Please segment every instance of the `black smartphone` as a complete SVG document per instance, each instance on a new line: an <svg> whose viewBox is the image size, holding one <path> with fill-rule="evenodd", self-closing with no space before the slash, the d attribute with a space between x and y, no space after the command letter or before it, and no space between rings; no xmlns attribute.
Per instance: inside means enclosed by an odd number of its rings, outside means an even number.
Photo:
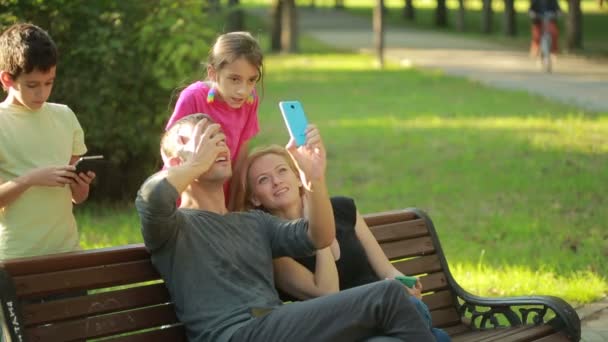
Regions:
<svg viewBox="0 0 608 342"><path fill-rule="evenodd" d="M104 155L94 155L92 156L84 156L78 159L74 165L76 169L75 171L77 174L81 173L85 173L89 171L94 171L92 172L98 173L102 163L104 162Z"/></svg>

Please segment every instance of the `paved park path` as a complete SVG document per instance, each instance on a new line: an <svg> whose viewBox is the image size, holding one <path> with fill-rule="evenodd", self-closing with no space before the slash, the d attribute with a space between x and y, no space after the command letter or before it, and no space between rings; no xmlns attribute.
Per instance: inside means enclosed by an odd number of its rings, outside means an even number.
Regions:
<svg viewBox="0 0 608 342"><path fill-rule="evenodd" d="M463 76L495 87L528 91L594 111L608 112L608 60L602 63L581 57L559 55L552 74L542 73L536 60L529 57L527 51L510 50L502 46L486 41L438 32L432 32L409 28L387 27L385 37L385 58L396 60L404 64L427 68L438 68L451 75ZM353 15L345 11L338 11L331 9L317 9L299 8L299 25L301 31L321 41L340 48L371 53L373 46L372 19Z"/></svg>

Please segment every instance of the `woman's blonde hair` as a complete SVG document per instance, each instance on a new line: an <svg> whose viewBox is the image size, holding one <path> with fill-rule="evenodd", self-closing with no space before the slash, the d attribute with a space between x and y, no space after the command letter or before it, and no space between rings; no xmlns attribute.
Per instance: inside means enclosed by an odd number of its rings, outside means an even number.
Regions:
<svg viewBox="0 0 608 342"><path fill-rule="evenodd" d="M278 145L268 145L270 146L259 147L253 150L249 155L241 167L237 171L239 189L233 189L237 192L235 198L233 210L240 211L255 209L266 210L262 207L257 207L251 202L252 194L252 187L248 180L248 177L251 166L257 159L269 154L274 154L283 158L292 171L299 179L299 169L295 162L285 148Z"/></svg>

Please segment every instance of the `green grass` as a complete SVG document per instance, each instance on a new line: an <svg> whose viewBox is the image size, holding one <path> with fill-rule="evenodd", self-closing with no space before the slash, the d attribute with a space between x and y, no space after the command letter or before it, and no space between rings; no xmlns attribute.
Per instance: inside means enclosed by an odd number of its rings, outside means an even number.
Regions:
<svg viewBox="0 0 608 342"><path fill-rule="evenodd" d="M331 193L355 197L362 213L410 207L422 208L433 219L454 276L465 289L480 295L509 295L554 294L574 303L590 302L608 294L608 236L605 188L608 183L608 114L584 111L522 92L495 90L473 82L433 72L402 68L392 64L382 71L375 69L373 57L351 54L305 54L295 56L267 56L263 101L260 108L261 133L252 144L286 143L287 135L277 105L278 100L300 99L310 119L320 127L328 150L328 181ZM84 248L91 248L142 242L133 205L107 206L88 203L76 209ZM323 50L318 43L303 45L305 52Z"/></svg>

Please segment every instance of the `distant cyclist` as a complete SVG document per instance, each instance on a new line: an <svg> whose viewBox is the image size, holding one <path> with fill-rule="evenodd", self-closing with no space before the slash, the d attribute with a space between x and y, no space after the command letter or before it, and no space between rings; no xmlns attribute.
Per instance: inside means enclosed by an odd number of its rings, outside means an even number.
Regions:
<svg viewBox="0 0 608 342"><path fill-rule="evenodd" d="M551 54L554 55L558 52L558 47L559 29L557 25L557 17L561 15L561 10L557 0L531 0L530 4L529 13L532 20L531 34L532 38L530 49L531 56L537 56L539 51L539 45L543 28L543 24L542 20L545 15L551 15L552 17L548 27L551 35Z"/></svg>

